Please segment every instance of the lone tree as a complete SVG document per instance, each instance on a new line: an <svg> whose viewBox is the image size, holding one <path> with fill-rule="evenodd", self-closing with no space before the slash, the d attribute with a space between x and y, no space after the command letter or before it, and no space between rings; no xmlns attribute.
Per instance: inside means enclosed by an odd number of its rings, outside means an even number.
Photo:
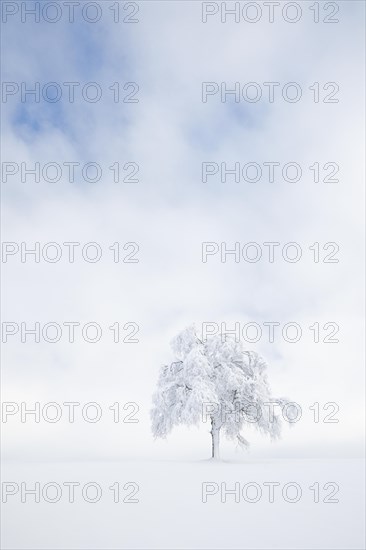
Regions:
<svg viewBox="0 0 366 550"><path fill-rule="evenodd" d="M274 439L279 437L281 429L281 413L275 405L282 407L288 402L284 398L272 399L267 379L265 362L254 352L244 350L242 343L222 334L211 335L204 341L197 335L196 328L192 326L182 331L172 342L172 348L176 356L176 361L162 368L159 376L157 389L153 397L152 422L152 430L155 437L165 438L171 431L175 425L195 425L210 420L212 441L212 458L219 458L220 433L231 439L236 440L242 448L247 448L249 444L241 434L242 429L250 425Z"/></svg>

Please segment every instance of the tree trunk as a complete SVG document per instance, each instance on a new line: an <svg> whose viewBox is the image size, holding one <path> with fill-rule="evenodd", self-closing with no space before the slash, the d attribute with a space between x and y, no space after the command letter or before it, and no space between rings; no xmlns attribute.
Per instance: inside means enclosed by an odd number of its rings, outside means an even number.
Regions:
<svg viewBox="0 0 366 550"><path fill-rule="evenodd" d="M215 459L219 459L219 436L220 428L216 426L216 424L212 416L211 418L211 427L212 447L212 458Z"/></svg>

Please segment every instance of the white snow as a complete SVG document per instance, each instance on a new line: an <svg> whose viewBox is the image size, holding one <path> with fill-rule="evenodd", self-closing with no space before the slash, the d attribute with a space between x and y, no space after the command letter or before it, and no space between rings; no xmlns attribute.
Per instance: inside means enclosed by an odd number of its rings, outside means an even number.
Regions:
<svg viewBox="0 0 366 550"><path fill-rule="evenodd" d="M3 467L2 481L25 482L29 488L38 480L43 488L46 482L78 481L82 486L89 482L98 482L103 492L100 501L95 504L84 502L76 487L74 504L69 503L66 489L58 503L34 502L34 497L29 496L26 503L20 503L20 494L9 497L8 503L3 504L3 525L2 546L9 550L83 549L87 550L126 549L269 549L280 550L363 549L364 485L364 465L362 460L352 459L335 460L313 459L264 459L236 461L149 461L141 460L112 462L6 462ZM226 504L221 502L220 493L207 497L207 503L202 503L202 486L203 482L226 483L229 490L238 482L241 488L249 482L255 482L264 490L258 503L250 503L242 499L236 504L233 495L228 495ZM113 492L107 488L117 481L121 483L134 482L139 484L138 503L113 503ZM338 503L314 503L314 494L308 487L319 482L321 498L332 491L321 489L326 482L338 483L339 491L334 497L339 499ZM283 485L293 481L301 487L302 495L297 503L286 502L281 495ZM268 482L280 482L273 504L268 501ZM121 493L131 494L131 487ZM49 497L55 494L49 489ZM249 499L255 494L249 491ZM294 494L289 490L289 499Z"/></svg>

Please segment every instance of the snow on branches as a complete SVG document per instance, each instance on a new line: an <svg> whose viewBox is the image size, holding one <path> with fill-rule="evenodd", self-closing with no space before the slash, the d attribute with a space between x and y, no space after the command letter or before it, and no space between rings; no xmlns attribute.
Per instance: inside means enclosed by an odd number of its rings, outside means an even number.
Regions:
<svg viewBox="0 0 366 550"><path fill-rule="evenodd" d="M176 361L162 368L159 377L156 391L153 397L153 408L151 412L152 430L155 437L166 437L176 425L197 425L201 421L211 420L212 456L216 459L219 455L219 434L224 434L227 438L235 440L242 448L247 448L249 444L240 432L249 424L274 439L280 436L282 416L275 405L284 406L288 401L282 398L276 399L272 398L266 372L268 366L257 353L244 350L242 343L235 341L234 337L217 334L210 336L203 342L193 325L185 329L174 338L172 346Z"/></svg>

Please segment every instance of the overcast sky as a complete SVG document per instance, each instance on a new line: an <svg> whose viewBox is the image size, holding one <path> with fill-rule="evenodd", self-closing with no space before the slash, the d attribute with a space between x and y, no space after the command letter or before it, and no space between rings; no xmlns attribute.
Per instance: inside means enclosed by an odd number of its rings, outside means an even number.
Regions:
<svg viewBox="0 0 366 550"><path fill-rule="evenodd" d="M58 23L21 23L19 14L10 17L3 27L3 81L29 85L58 82L64 94L59 102L21 100L20 92L9 96L3 106L3 161L27 165L72 162L98 162L104 172L99 182L82 181L79 168L74 183L68 181L66 166L58 182L21 180L20 172L3 184L3 241L33 243L97 242L104 252L98 263L87 263L77 251L74 264L68 262L64 254L58 263L21 261L18 253L3 263L3 321L19 323L97 322L104 330L99 343L85 343L78 335L71 345L65 333L58 343L21 343L19 332L3 346L3 400L28 403L58 401L98 402L103 404L103 423L20 423L16 416L3 427L7 458L105 458L201 455L207 451L208 430L179 430L166 442L153 442L149 418L152 394L161 365L174 359L168 344L178 331L195 322L235 323L298 322L304 333L298 343L289 343L279 336L270 344L265 332L259 342L247 344L266 358L273 392L297 401L307 412L293 429L284 431L282 442L275 445L248 435L258 453L294 456L359 456L362 451L364 362L363 285L363 105L363 2L340 2L339 24L314 23L307 2L301 2L303 13L299 22L290 25L280 17L270 24L264 16L255 24L230 21L222 24L218 14L201 23L201 2L139 2L138 24L114 23L104 1L102 19L94 25L77 16L72 24L64 16ZM281 176L271 183L265 173L259 182L220 181L220 175L201 181L202 162L233 163L297 162L304 172L299 182L285 182ZM210 256L205 264L200 256L203 241L227 244L257 242L265 252L264 242L280 242L274 264L264 257L256 263ZM232 94L222 103L218 92L202 102L202 82L239 83L257 82L264 94L259 102L235 101ZM111 423L107 407L116 402L137 402L139 424ZM313 423L310 407L314 402L339 404L338 424ZM139 244L138 263L114 263L110 247L114 242ZM117 322L139 324L138 343L114 343L110 326ZM315 183L310 168L315 162L339 164L338 183ZM314 343L308 326L337 322L339 343ZM110 166L117 162L139 164L138 182L114 182ZM338 243L337 263L315 263L309 245ZM137 82L139 103L114 103L111 86L118 81L122 95L134 91L133 85L123 91L124 83ZM283 261L280 250L288 242L298 242L304 255L297 263ZM87 82L96 82L102 91L101 101L90 103L79 92ZM302 99L294 103L284 100L280 90L291 81L302 88ZM327 81L339 85L338 104L321 101L332 89L322 90ZM264 82L280 82L273 104L269 102ZM73 103L68 102L65 82L79 82ZM319 81L321 102L315 104L310 86Z"/></svg>

